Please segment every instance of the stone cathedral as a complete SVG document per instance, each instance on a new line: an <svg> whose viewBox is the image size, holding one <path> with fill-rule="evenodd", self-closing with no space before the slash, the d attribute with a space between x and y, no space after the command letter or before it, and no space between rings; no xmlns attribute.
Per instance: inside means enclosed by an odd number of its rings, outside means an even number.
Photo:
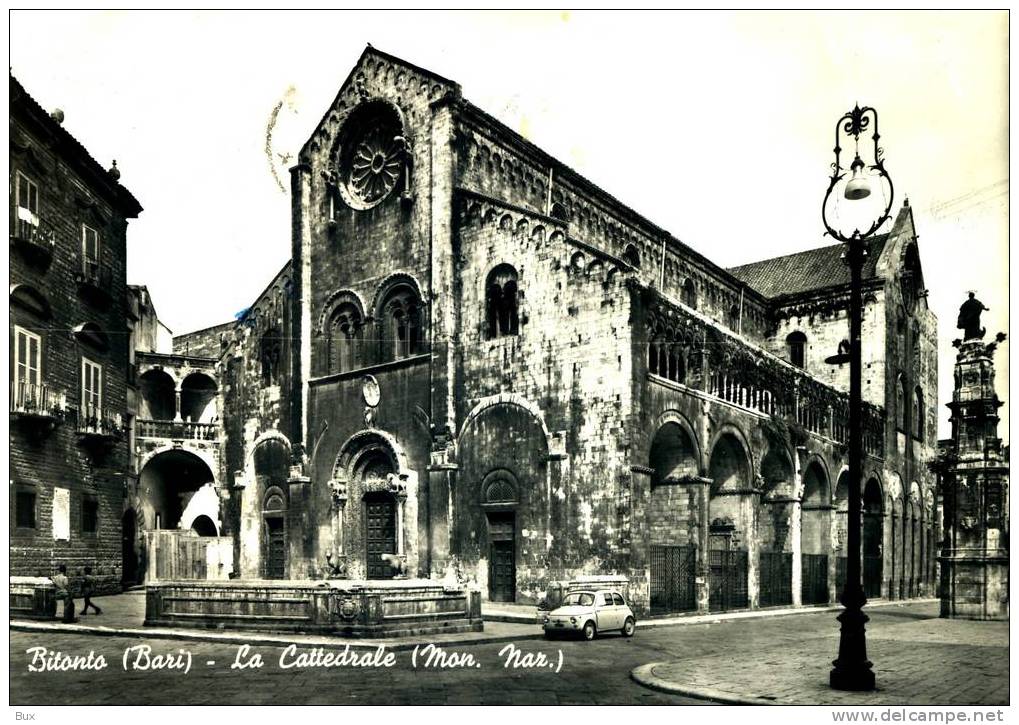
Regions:
<svg viewBox="0 0 1019 725"><path fill-rule="evenodd" d="M587 575L624 575L638 610L656 614L834 602L844 577L848 489L864 491L863 564L868 597L906 598L934 593L938 511L930 462L936 450L937 321L928 307L912 209L905 202L888 231L869 240L864 319L865 476L858 482L847 478L848 365L827 364L848 339L848 273L837 244L725 270L466 100L458 84L368 46L342 85L292 168L292 257L239 320L174 338L172 352L138 352L140 403L136 480L128 504L138 528L131 567L140 578L156 576L152 552L143 555L145 529L192 530L228 541L233 561L215 576L248 578L455 579L476 585L486 600L536 603L551 583Z"/></svg>

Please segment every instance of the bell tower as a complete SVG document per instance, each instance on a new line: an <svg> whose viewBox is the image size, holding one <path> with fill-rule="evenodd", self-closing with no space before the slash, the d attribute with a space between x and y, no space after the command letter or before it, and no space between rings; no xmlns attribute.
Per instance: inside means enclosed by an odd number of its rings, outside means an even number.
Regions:
<svg viewBox="0 0 1019 725"><path fill-rule="evenodd" d="M952 342L959 349L955 367L953 400L948 406L951 411L952 439L939 463L944 501L944 540L941 555L941 617L1008 620L1008 460L997 434L998 410L1003 404L995 394L993 354L1006 335L999 333L994 342L984 343L977 312L977 323L965 325L966 338ZM967 308L964 303L960 316L960 328ZM971 292L969 304L975 301Z"/></svg>

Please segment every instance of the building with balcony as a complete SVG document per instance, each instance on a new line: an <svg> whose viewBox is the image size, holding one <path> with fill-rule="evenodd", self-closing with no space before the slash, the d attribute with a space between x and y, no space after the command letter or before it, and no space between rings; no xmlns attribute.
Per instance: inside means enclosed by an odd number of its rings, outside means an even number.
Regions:
<svg viewBox="0 0 1019 725"><path fill-rule="evenodd" d="M174 338L176 358L217 360L221 426L219 522L234 537L236 573L243 577L287 578L420 576L474 581L488 599L536 603L550 583L583 575L624 575L638 608L655 614L833 602L844 576L848 487L860 486L864 499L864 571L868 596L901 598L934 592L936 517L930 460L934 455L937 322L927 306L912 209L904 203L887 232L872 239L865 281L866 475L851 483L846 472L848 366L826 364L847 345L848 272L835 245L725 270L466 101L458 84L369 47L364 52L292 168L292 258L239 320ZM148 417L197 435L202 419L181 414L185 379L177 372L162 379L162 411Z"/></svg>
<svg viewBox="0 0 1019 725"><path fill-rule="evenodd" d="M120 182L115 163L107 171L63 126L63 112L46 113L13 76L10 80L10 338L11 575L18 576L48 576L64 563L73 577L91 565L102 590L119 590L122 575L121 516L129 458L127 427L129 373L128 304L125 277L127 223L142 211L138 202Z"/></svg>

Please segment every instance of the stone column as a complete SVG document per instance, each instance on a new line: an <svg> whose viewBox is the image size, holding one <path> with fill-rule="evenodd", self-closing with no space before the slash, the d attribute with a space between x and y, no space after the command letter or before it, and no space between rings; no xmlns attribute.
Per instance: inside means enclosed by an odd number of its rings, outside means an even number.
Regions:
<svg viewBox="0 0 1019 725"><path fill-rule="evenodd" d="M287 574L289 579L304 579L317 575L321 567L319 562L310 561L311 553L306 539L310 529L308 506L308 497L310 478L303 473L303 467L295 466L291 470L288 480L288 502L286 518L288 542Z"/></svg>
<svg viewBox="0 0 1019 725"><path fill-rule="evenodd" d="M708 551L710 531L710 490L713 480L709 478L701 478L698 494L699 521L696 557L696 576L695 580L697 604L697 612L704 614L709 613L710 603L710 564Z"/></svg>
<svg viewBox="0 0 1019 725"><path fill-rule="evenodd" d="M802 501L804 493L804 486L802 478L802 461L806 454L806 449L802 447L795 447L794 452L794 473L793 488L794 494L791 506L790 534L792 555L791 592L793 606L802 606L802 583L803 579L802 564Z"/></svg>
<svg viewBox="0 0 1019 725"><path fill-rule="evenodd" d="M175 407L174 422L182 422L181 407L181 386L179 382L175 387Z"/></svg>
<svg viewBox="0 0 1019 725"><path fill-rule="evenodd" d="M308 411L310 389L308 383L311 373L311 282L312 274L311 241L312 233L311 166L303 161L291 168L292 254L293 264L292 268L294 296L292 306L292 333L294 340L291 348L292 388L291 419L289 423L289 436L292 444L308 445Z"/></svg>
<svg viewBox="0 0 1019 725"><path fill-rule="evenodd" d="M453 512L453 504L458 466L453 462L452 447L443 440L433 442L433 446L439 446L438 450L432 450L430 463L427 468L428 486L426 499L427 521L426 537L427 541L426 561L422 563L422 568L432 578L442 578L446 575L455 547L453 539L455 535Z"/></svg>

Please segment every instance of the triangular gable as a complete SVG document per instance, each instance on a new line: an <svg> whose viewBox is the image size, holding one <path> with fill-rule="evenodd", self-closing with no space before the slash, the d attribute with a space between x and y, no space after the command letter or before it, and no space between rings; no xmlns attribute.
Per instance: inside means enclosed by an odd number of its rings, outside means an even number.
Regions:
<svg viewBox="0 0 1019 725"><path fill-rule="evenodd" d="M460 94L460 85L432 72L377 49L368 44L365 48L341 85L336 95L300 151L300 158L303 163L308 152L332 141L331 133L328 127L342 114L347 112L361 101L377 96L374 86L379 67L383 67L383 75L388 76L396 68L402 73L411 78L416 85L425 82L437 84L445 90Z"/></svg>

